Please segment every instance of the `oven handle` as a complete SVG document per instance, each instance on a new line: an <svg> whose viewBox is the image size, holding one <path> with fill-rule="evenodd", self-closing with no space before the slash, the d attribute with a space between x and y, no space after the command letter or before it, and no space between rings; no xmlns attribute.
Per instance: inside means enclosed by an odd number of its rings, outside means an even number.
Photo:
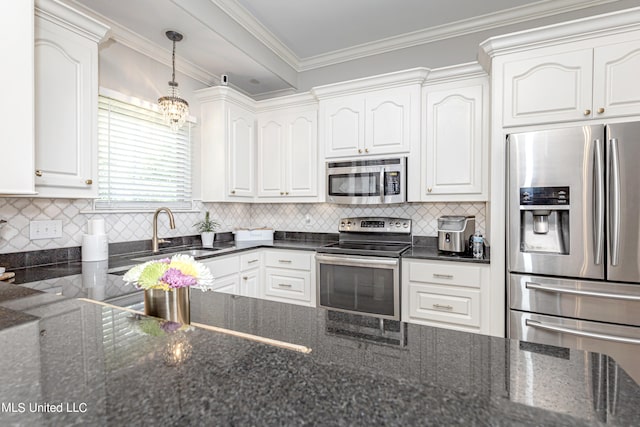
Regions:
<svg viewBox="0 0 640 427"><path fill-rule="evenodd" d="M530 319L526 319L524 325L545 330L573 335L583 337L598 339L622 343L635 344L640 344L640 340L638 339L615 336L607 334L597 333L577 330L560 326L548 325L538 321Z"/></svg>
<svg viewBox="0 0 640 427"><path fill-rule="evenodd" d="M361 265L366 266L389 266L394 267L399 264L399 260L394 258L358 258L354 257L332 256L321 254L316 254L316 260L322 263L355 266Z"/></svg>

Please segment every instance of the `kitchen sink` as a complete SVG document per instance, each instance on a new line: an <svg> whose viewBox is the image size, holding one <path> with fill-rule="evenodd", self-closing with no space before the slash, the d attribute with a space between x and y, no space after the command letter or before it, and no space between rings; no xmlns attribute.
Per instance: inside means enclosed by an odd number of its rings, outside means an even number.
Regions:
<svg viewBox="0 0 640 427"><path fill-rule="evenodd" d="M158 259L168 258L174 255L178 254L189 255L195 257L200 257L209 255L213 253L222 249L223 248L209 248L207 249L189 249L179 250L174 252L162 253L146 256L134 258L130 259L133 261L142 262Z"/></svg>

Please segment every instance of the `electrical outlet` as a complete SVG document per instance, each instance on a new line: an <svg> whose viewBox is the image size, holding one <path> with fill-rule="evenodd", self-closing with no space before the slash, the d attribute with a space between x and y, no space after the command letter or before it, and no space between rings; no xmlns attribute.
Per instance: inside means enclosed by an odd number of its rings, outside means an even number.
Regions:
<svg viewBox="0 0 640 427"><path fill-rule="evenodd" d="M30 240L45 239L53 239L62 237L62 220L44 220L40 221L30 221Z"/></svg>
<svg viewBox="0 0 640 427"><path fill-rule="evenodd" d="M304 221L306 225L310 225L311 223L311 218L309 214L308 213L305 217Z"/></svg>

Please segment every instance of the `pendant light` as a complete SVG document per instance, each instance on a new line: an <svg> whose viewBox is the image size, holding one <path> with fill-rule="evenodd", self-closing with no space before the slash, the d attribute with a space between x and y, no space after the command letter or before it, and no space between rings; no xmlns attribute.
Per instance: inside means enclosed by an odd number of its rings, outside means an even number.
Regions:
<svg viewBox="0 0 640 427"><path fill-rule="evenodd" d="M175 133L177 132L185 122L189 113L189 109L187 101L179 97L178 83L175 80L175 44L183 39L183 35L175 31L170 30L165 33L168 39L173 42L172 65L172 80L168 82L169 88L169 95L158 98L158 105L164 116L165 121Z"/></svg>

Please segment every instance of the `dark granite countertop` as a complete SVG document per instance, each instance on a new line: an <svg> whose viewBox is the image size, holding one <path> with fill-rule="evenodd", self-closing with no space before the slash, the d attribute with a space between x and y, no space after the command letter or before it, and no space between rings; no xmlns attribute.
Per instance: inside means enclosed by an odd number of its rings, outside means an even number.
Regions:
<svg viewBox="0 0 640 427"><path fill-rule="evenodd" d="M16 285L0 284L0 317L23 315L15 324L0 324L0 353L5 367L0 385L0 403L13 404L17 411L0 411L0 424L45 425L300 425L569 425L634 425L640 417L640 387L608 356L436 328L344 314L319 309L211 292L192 291L191 322L277 340L311 350L305 353L196 326L172 332L166 323L106 305L34 292L5 299ZM142 310L141 292L113 298L106 288L102 294L112 303ZM78 275L67 277L68 287L81 289L88 278ZM30 411L29 404L51 405ZM46 287L44 283L33 283L33 289ZM114 284L122 277L107 275ZM27 409L19 412L21 402Z"/></svg>
<svg viewBox="0 0 640 427"><path fill-rule="evenodd" d="M413 246L402 254L402 258L415 259L422 259L444 261L451 261L471 263L490 264L490 248L485 246L484 257L481 259L474 258L470 253L455 254L453 253L446 253L438 250L438 237L422 236L414 236L413 241Z"/></svg>

